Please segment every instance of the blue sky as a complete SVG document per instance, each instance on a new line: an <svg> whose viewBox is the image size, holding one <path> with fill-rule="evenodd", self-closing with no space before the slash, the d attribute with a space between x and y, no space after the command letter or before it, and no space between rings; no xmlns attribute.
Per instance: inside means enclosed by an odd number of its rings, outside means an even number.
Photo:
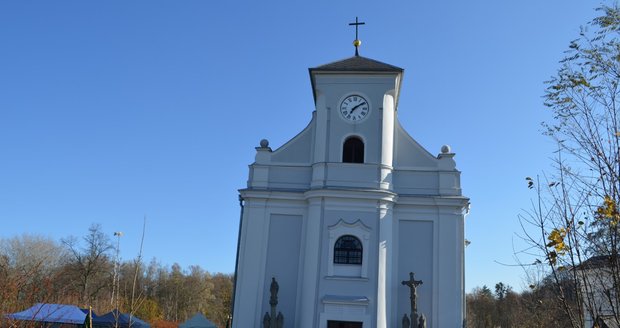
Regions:
<svg viewBox="0 0 620 328"><path fill-rule="evenodd" d="M445 144L451 145L461 172L463 192L473 204L466 225L466 237L472 242L467 251L466 289L503 281L521 290L523 270L496 263L514 263L513 252L524 247L516 235L520 230L517 218L533 196L523 179L548 169L553 143L540 133L540 123L550 118L542 103L544 83L557 69L570 40L578 37L579 27L593 18L600 2L570 0L482 1L318 1L299 3L292 1L88 1L0 1L0 200L0 238L29 233L57 238L84 235L91 223L101 223L106 232L123 231L121 253L124 260L137 256L143 217L147 217L144 257L148 260L155 257L163 264L197 265L214 272L233 272L239 213L237 189L245 187L248 169L260 139L267 138L273 148L280 146L306 126L314 109L307 68L352 56L354 32L347 24L358 16L367 23L360 28L361 55L405 68L398 114L402 124L415 139L434 154Z"/></svg>

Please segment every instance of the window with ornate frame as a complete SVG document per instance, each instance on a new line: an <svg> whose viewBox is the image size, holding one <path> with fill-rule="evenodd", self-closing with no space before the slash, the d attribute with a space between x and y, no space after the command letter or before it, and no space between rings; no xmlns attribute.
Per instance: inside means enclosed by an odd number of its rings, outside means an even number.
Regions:
<svg viewBox="0 0 620 328"><path fill-rule="evenodd" d="M334 252L333 263L338 264L348 264L361 265L363 256L363 247L361 241L357 237L350 235L343 235L336 240L334 247Z"/></svg>
<svg viewBox="0 0 620 328"><path fill-rule="evenodd" d="M359 219L353 222L347 222L341 219L337 223L328 227L328 233L329 237L328 246L329 252L327 261L327 276L331 279L368 279L369 247L371 229L362 223ZM352 242L351 237L355 238Z"/></svg>

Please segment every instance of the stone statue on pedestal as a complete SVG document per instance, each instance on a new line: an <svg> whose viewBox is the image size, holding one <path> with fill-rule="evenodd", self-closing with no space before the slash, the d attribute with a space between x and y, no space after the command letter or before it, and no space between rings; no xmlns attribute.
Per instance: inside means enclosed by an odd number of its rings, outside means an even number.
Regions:
<svg viewBox="0 0 620 328"><path fill-rule="evenodd" d="M279 286L277 282L273 276L270 288L270 294L271 294L270 298L271 314L266 312L263 318L263 324L264 328L282 328L284 320L282 313L279 311L276 317L276 308L278 301L277 294L279 290Z"/></svg>

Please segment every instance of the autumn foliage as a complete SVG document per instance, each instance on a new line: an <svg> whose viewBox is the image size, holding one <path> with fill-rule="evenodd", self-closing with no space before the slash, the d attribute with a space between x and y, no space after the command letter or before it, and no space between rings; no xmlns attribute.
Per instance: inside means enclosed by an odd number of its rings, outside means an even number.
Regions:
<svg viewBox="0 0 620 328"><path fill-rule="evenodd" d="M229 313L232 287L232 275L219 273L213 274L197 266L191 266L185 269L176 263L166 267L153 258L148 265L132 259L119 264L116 296L112 299L114 258L109 238L102 233L99 225L93 225L86 235L80 239L75 238L65 239L61 242L38 236L25 235L0 240L0 313L11 313L21 311L39 302L50 303L72 304L84 308L91 306L97 314L107 313L118 306L121 312L127 313L131 311L131 294L135 276L136 286L134 296L134 315L150 323L153 327L172 328L199 312L221 327L225 327Z"/></svg>

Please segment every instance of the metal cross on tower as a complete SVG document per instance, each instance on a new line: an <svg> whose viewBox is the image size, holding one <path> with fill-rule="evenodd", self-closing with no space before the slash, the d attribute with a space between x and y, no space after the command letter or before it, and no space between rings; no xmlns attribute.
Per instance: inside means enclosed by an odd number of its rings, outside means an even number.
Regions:
<svg viewBox="0 0 620 328"><path fill-rule="evenodd" d="M355 34L355 39L353 43L353 44L355 47L355 56L359 56L359 54L358 49L361 44L361 42L358 37L358 29L359 25L365 25L365 22L360 22L359 23L358 18L356 15L356 19L355 23L349 23L350 26L353 25L355 26L356 36Z"/></svg>

